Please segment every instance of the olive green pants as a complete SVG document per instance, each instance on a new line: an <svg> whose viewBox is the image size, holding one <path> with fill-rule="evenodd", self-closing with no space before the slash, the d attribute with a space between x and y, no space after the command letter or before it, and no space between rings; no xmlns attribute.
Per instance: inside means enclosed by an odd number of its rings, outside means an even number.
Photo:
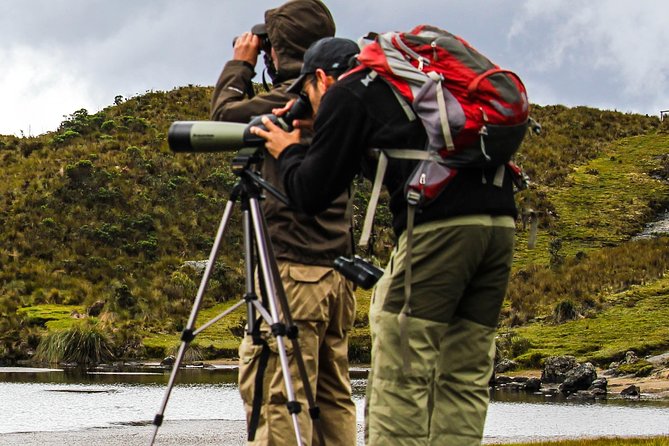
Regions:
<svg viewBox="0 0 669 446"><path fill-rule="evenodd" d="M403 445L459 446L480 445L489 401L488 384L493 367L495 329L508 282L514 244L514 220L510 217L466 216L420 225L414 229L412 268L411 314L404 334L399 331L398 314L404 302L404 263L406 247L405 233L401 236L382 278L376 286L370 311L370 325L372 336L372 362L366 401L366 439L368 445ZM400 335L408 337L408 351L401 349ZM406 357L411 370L402 369Z"/></svg>
<svg viewBox="0 0 669 446"><path fill-rule="evenodd" d="M355 313L355 299L351 284L331 268L304 265L279 261L279 269L293 319L299 330L298 340L309 379L309 384L320 409L320 423L327 446L350 446L355 444L356 432L355 406L351 398L348 356L348 334L353 325ZM267 325L263 324L263 339L267 341L270 351L262 378L262 401L259 420L254 440L248 445L287 446L297 444L292 418L288 411L285 384L275 338L267 332ZM257 374L263 347L254 343L248 334L242 341L239 351L240 358L239 385L247 416L247 423L251 422ZM290 340L284 338L288 357L290 374L297 401L301 403L302 411L297 415L303 445L320 445L310 417L303 384L300 377Z"/></svg>

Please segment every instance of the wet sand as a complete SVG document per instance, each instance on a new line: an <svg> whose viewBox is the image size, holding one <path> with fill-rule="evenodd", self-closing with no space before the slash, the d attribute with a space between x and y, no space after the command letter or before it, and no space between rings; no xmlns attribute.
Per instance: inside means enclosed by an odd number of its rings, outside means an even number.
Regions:
<svg viewBox="0 0 669 446"><path fill-rule="evenodd" d="M89 446L116 445L131 446L140 445L145 446L149 444L154 429L153 425L131 426L126 425L114 427L89 429L76 431L54 432L13 433L0 436L0 445L7 446L37 446L48 445ZM233 446L245 444L245 423L241 421L216 420L212 421L170 421L166 420L159 430L155 443L156 446L181 445L229 445Z"/></svg>
<svg viewBox="0 0 669 446"><path fill-rule="evenodd" d="M155 427L151 425L131 426L126 425L116 427L88 429L79 431L15 433L0 435L0 446L110 446L117 445L126 446L148 446ZM242 446L246 444L246 424L242 421L217 420L201 421L172 421L166 420L160 428L154 445L159 446L207 446L211 445ZM363 445L362 432L362 426L358 425L358 445Z"/></svg>

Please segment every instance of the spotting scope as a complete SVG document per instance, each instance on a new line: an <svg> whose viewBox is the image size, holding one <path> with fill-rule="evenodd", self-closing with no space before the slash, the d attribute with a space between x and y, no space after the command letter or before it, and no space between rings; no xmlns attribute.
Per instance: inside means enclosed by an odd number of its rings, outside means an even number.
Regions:
<svg viewBox="0 0 669 446"><path fill-rule="evenodd" d="M279 116L268 114L254 117L248 124L229 122L207 121L177 121L172 123L168 132L168 144L172 151L179 152L208 152L231 151L246 147L262 147L266 141L250 132L250 127L259 127L266 129L261 120L266 117L287 132L294 130L292 124L294 120L304 118L311 115L311 106L308 98L304 94L300 94L294 103L285 115Z"/></svg>

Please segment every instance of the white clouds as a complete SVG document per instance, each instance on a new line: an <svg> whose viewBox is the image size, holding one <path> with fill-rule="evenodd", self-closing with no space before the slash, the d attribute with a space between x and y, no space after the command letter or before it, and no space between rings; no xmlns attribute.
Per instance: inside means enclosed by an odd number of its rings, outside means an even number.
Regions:
<svg viewBox="0 0 669 446"><path fill-rule="evenodd" d="M230 57L232 37L263 19L264 8L251 9L236 2L204 0L195 4L176 0L144 1L118 0L114 2L95 0L6 0L0 7L0 134L39 133L56 129L63 117L81 108L94 112L111 104L115 95L132 96L150 90L168 90L177 86L192 84L210 85L214 82L225 60Z"/></svg>
<svg viewBox="0 0 669 446"><path fill-rule="evenodd" d="M532 43L528 51L532 61L526 65L533 79L541 84L561 85L564 102L579 103L600 106L614 103L619 110L656 114L660 107L669 107L669 35L666 31L666 19L669 15L669 4L662 0L649 0L642 2L633 2L618 0L593 0L587 3L572 1L551 1L539 2L527 0L509 32L514 39L531 39ZM582 95L580 103L575 95Z"/></svg>
<svg viewBox="0 0 669 446"><path fill-rule="evenodd" d="M231 38L263 20L264 10L276 6L284 0L256 0L249 2L234 0L200 0L196 2L172 0L3 0L0 5L0 133L39 132L54 130L64 117L82 107L94 112L112 103L116 95L131 96L149 90L166 90L186 84L209 85L214 83L224 62L231 56ZM368 31L404 30L421 23L431 23L461 35L497 63L518 72L526 82L532 101L542 104L589 105L605 108L652 113L669 107L669 34L664 29L669 6L666 0L625 1L621 0L525 0L521 2L506 0L425 0L419 5L391 0L326 0L337 22L338 35L357 39Z"/></svg>
<svg viewBox="0 0 669 446"><path fill-rule="evenodd" d="M20 46L4 51L0 51L0 60L12 69L0 71L0 134L39 134L56 128L63 119L63 115L92 104L89 94L90 89L83 77L69 69L62 59L63 55L57 51L47 52Z"/></svg>

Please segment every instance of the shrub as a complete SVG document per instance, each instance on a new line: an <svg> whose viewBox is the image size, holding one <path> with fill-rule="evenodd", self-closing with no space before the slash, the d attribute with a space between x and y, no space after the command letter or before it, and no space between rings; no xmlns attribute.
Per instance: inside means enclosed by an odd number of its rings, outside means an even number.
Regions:
<svg viewBox="0 0 669 446"><path fill-rule="evenodd" d="M116 124L114 120L106 120L108 121L104 121L101 125L101 130L107 132L111 131L116 128Z"/></svg>
<svg viewBox="0 0 669 446"><path fill-rule="evenodd" d="M497 348L503 358L515 358L527 352L532 346L529 340L513 332L501 334L496 339Z"/></svg>
<svg viewBox="0 0 669 446"><path fill-rule="evenodd" d="M555 323L559 324L567 321L572 320L577 318L579 314L573 301L569 300L564 300L556 303L553 313L553 319Z"/></svg>
<svg viewBox="0 0 669 446"><path fill-rule="evenodd" d="M64 133L55 135L51 141L52 145L58 146L62 145L74 138L81 136L81 134L74 130L66 130Z"/></svg>
<svg viewBox="0 0 669 446"><path fill-rule="evenodd" d="M94 323L80 323L69 329L51 333L41 340L37 349L35 357L38 361L50 363L75 363L79 365L98 364L109 360L113 358L111 343L105 333L98 329Z"/></svg>

